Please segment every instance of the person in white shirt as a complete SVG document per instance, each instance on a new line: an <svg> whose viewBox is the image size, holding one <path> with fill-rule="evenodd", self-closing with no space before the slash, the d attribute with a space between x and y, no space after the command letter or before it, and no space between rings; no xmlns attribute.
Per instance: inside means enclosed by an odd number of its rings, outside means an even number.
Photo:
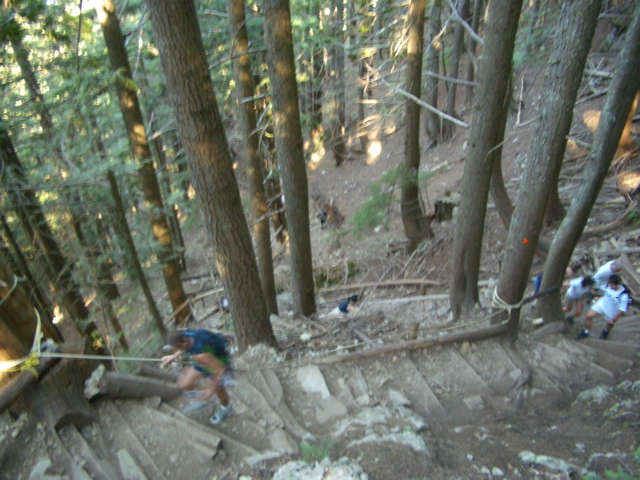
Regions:
<svg viewBox="0 0 640 480"><path fill-rule="evenodd" d="M572 279L566 292L564 303L563 312L568 313L575 309L574 313L566 317L568 322L572 324L575 317L580 316L584 308L586 298L589 293L594 282L593 278L587 276L583 276Z"/></svg>
<svg viewBox="0 0 640 480"><path fill-rule="evenodd" d="M595 317L599 315L603 315L607 322L599 338L602 340L606 340L610 331L618 320L627 310L629 303L629 296L621 282L620 278L617 274L613 274L609 279L604 295L597 301L587 313L583 330L576 335L575 339L580 340L588 337Z"/></svg>
<svg viewBox="0 0 640 480"><path fill-rule="evenodd" d="M593 276L595 283L595 289L598 290L604 291L606 288L610 278L612 275L617 274L622 271L624 267L619 260L613 260L606 263L599 268Z"/></svg>

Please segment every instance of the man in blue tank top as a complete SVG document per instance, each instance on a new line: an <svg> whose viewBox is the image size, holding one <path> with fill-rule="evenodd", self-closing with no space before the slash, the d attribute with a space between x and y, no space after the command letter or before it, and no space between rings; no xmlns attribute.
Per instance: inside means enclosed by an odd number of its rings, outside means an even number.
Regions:
<svg viewBox="0 0 640 480"><path fill-rule="evenodd" d="M174 350L174 354L162 357L162 364L169 364L184 354L188 354L192 364L184 368L176 383L182 390L192 390L198 377L206 376L210 381L210 387L197 392L197 399L204 401L208 400L215 394L219 401L221 406L217 413L212 416L210 420L211 424L218 424L232 412L229 396L224 386L232 384L230 365L230 359L227 351L224 337L220 334L204 329L195 330L189 329L178 329L169 336L168 343Z"/></svg>

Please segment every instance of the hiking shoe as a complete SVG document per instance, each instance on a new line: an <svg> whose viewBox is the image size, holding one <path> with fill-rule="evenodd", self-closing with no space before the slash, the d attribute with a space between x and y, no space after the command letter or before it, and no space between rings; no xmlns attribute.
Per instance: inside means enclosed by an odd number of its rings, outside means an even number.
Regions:
<svg viewBox="0 0 640 480"><path fill-rule="evenodd" d="M566 319L569 324L574 325L574 317L572 316L567 316Z"/></svg>
<svg viewBox="0 0 640 480"><path fill-rule="evenodd" d="M226 407L220 407L216 413L210 418L210 423L213 425L217 425L221 423L225 418L232 414L233 409L231 405L229 405L225 408Z"/></svg>
<svg viewBox="0 0 640 480"><path fill-rule="evenodd" d="M608 338L609 330L605 329L603 329L598 339L605 340Z"/></svg>
<svg viewBox="0 0 640 480"><path fill-rule="evenodd" d="M585 330L581 330L575 337L576 340L580 340L589 337L589 332Z"/></svg>

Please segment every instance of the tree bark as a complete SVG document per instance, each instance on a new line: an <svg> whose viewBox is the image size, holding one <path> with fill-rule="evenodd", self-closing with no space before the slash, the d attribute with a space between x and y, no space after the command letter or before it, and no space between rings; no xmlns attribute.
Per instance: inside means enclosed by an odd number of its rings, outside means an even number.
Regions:
<svg viewBox="0 0 640 480"><path fill-rule="evenodd" d="M621 136L619 144L619 149L624 151L625 150L632 150L634 145L631 135L632 124L640 97L640 92L638 92L635 97L634 101L631 107L628 118Z"/></svg>
<svg viewBox="0 0 640 480"><path fill-rule="evenodd" d="M53 317L53 307L48 296L42 289L39 280L34 277L26 259L6 219L4 213L0 212L0 222L2 224L6 239L14 252L12 256L15 259L21 274L26 279L28 286L29 294L34 304L38 310L43 321L50 323L51 333L51 338L57 342L62 343L63 339L57 328L51 321Z"/></svg>
<svg viewBox="0 0 640 480"><path fill-rule="evenodd" d="M451 53L450 69L449 76L457 80L458 76L460 58L464 49L464 28L459 20L455 26L453 43ZM447 99L446 113L452 117L457 118L455 106L456 104L457 84L450 81ZM458 0L458 16L464 21L468 16L469 7L468 0ZM455 125L449 121L445 121L443 127L442 135L444 139L451 139L455 131Z"/></svg>
<svg viewBox="0 0 640 480"><path fill-rule="evenodd" d="M442 45L441 32L441 9L439 0L432 3L429 15L429 25L427 37L428 44L426 50L426 66L428 71L437 75L439 72L439 53ZM428 109L425 113L425 130L434 146L442 141L441 132L442 126L441 117ZM425 99L428 104L437 109L438 103L438 79L434 76L428 75L425 81Z"/></svg>
<svg viewBox="0 0 640 480"><path fill-rule="evenodd" d="M201 210L215 251L216 265L233 311L235 332L240 353L256 343L277 344L270 324L248 228L242 208L239 191L233 170L229 149L211 80L195 6L193 0L176 0L169 2L161 0L148 0L147 4L158 47L170 102L176 117L179 133L186 151Z"/></svg>
<svg viewBox="0 0 640 480"><path fill-rule="evenodd" d="M405 101L405 157L401 196L401 217L408 242L407 249L411 254L421 242L434 236L422 206L418 181L418 174L420 167L420 106L410 98ZM411 0L407 20L409 25L407 39L407 76L406 86L409 93L419 98L421 90L423 42L426 0Z"/></svg>
<svg viewBox="0 0 640 480"><path fill-rule="evenodd" d="M468 58L466 80L470 82L474 80L477 62L476 53L476 41L471 37L469 38L468 53ZM472 23L471 27L474 32L478 32L482 10L483 0L473 0L474 5ZM475 87L472 85L467 85L465 93L465 102L472 105Z"/></svg>
<svg viewBox="0 0 640 480"><path fill-rule="evenodd" d="M499 297L507 304L518 304L528 284L529 272L542 227L546 203L539 201L548 197L560 171L566 139L571 123L573 109L583 70L597 21L602 0L583 0L566 3L557 28L553 51L549 60L543 87L544 96L541 108L541 117L532 140L506 244L504 259L499 277L497 291ZM509 321L511 335L516 335L519 321L519 309L513 309Z"/></svg>
<svg viewBox="0 0 640 480"><path fill-rule="evenodd" d="M251 71L248 36L245 24L245 0L227 0L227 9L229 20L231 38L234 39L232 47L233 69L237 84L236 90L239 118L243 141L245 166L247 173L251 198L254 236L258 269L267 307L268 314L278 314L277 295L273 270L273 262L269 224L269 219L263 182L264 178L262 167L262 160L259 154L259 139L255 132L257 124L255 106L253 102L245 99L253 97L254 93Z"/></svg>
<svg viewBox="0 0 640 480"><path fill-rule="evenodd" d="M515 39L522 1L493 0L489 7L484 49L478 72L478 91L484 92L482 97L476 96L473 112L473 119L469 135L469 150L464 169L461 191L465 193L461 197L452 253L452 275L450 291L450 302L453 318L457 320L462 313L471 311L478 301L478 279L487 202L493 165L488 157L491 150L498 144L499 120L503 111L504 92L508 89L511 76L511 65Z"/></svg>
<svg viewBox="0 0 640 480"><path fill-rule="evenodd" d="M135 272L141 287L151 314L160 334L166 334L166 328L156 304L142 268L126 217L125 211L119 191L115 176L112 170L109 170L107 174L112 196L115 204L113 227L117 235L125 241L129 257L129 263Z"/></svg>
<svg viewBox="0 0 640 480"><path fill-rule="evenodd" d="M580 186L570 205L569 209L554 238L545 264L541 288L543 290L562 281L573 251L587 222L617 149L619 140L630 110L640 86L640 5L635 10L635 21L628 30L626 43L618 58L619 60L595 134L591 152L588 157ZM538 305L538 310L546 321L563 319L560 293L541 299Z"/></svg>
<svg viewBox="0 0 640 480"><path fill-rule="evenodd" d="M345 64L344 38L343 27L344 5L342 0L332 0L332 25L334 42L333 47L333 70L331 74L333 90L333 104L331 110L331 121L332 125L331 140L332 150L336 166L341 166L348 158L346 147L345 128L345 88L344 84Z"/></svg>
<svg viewBox="0 0 640 480"><path fill-rule="evenodd" d="M265 36L267 47L267 60L271 85L274 115L276 150L286 201L285 210L290 238L290 256L292 268L292 288L294 311L298 316L310 316L316 313L312 259L309 228L309 202L308 185L302 145L302 135L299 115L291 25L291 19L288 0L266 0L263 4L265 15Z"/></svg>
<svg viewBox="0 0 640 480"><path fill-rule="evenodd" d="M149 216L154 239L160 245L156 253L162 268L163 275L173 310L184 304L187 299L180 277L180 270L175 255L169 227L166 219L162 197L155 170L136 91L133 82L125 45L116 13L113 0L101 0L96 10L108 50L111 67L115 75L115 83L121 110L129 138L132 154L139 164L138 174L146 211ZM184 308L176 318L179 324L185 323L191 315L189 308Z"/></svg>

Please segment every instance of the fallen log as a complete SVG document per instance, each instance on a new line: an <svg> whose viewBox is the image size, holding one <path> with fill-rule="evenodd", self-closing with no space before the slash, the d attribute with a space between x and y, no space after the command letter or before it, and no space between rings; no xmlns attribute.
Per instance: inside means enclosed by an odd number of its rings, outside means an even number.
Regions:
<svg viewBox="0 0 640 480"><path fill-rule="evenodd" d="M475 341L491 337L502 335L507 332L507 323L501 324L483 328L476 330L444 335L434 336L422 339L410 341L352 353L344 355L333 355L318 359L313 361L314 364L327 364L359 359L401 351L413 350L417 349L466 341Z"/></svg>
<svg viewBox="0 0 640 480"><path fill-rule="evenodd" d="M149 377L171 383L175 383L178 378L179 373L175 372L170 372L148 365L144 364L139 367L139 374L145 377Z"/></svg>
<svg viewBox="0 0 640 480"><path fill-rule="evenodd" d="M172 385L165 382L153 379L129 375L118 374L110 372L106 372L100 381L100 393L110 398L115 398L119 399L128 398L142 398L152 396L157 396L166 401L172 400L178 397L181 393L181 389L175 385Z"/></svg>
<svg viewBox="0 0 640 480"><path fill-rule="evenodd" d="M374 287L389 287L411 285L415 285L419 286L424 285L437 286L441 286L443 282L425 279L411 279L407 280L398 280L383 282L370 282L352 285L345 285L320 289L318 292L323 293L345 290L357 290L361 288Z"/></svg>

